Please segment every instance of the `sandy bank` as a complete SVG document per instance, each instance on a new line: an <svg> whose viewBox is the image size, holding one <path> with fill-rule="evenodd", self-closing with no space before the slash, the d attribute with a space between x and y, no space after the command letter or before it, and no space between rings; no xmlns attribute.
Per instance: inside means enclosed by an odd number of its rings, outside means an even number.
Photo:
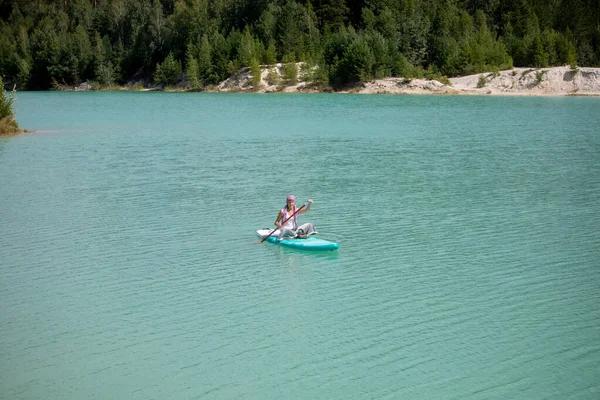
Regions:
<svg viewBox="0 0 600 400"><path fill-rule="evenodd" d="M378 94L448 94L556 96L579 95L600 96L600 68L580 68L574 71L570 67L536 68L516 68L496 73L485 73L453 78L450 78L451 86L434 80L420 79L388 78L370 81L338 92L341 93ZM302 92L320 92L325 90L315 87L303 80L300 72L297 84L286 86L281 84L282 76L282 64L268 67L263 65L262 69L260 86L257 91L252 85L252 76L247 68L242 69L239 74L224 81L212 90L220 92L256 92L260 93L283 92L295 93ZM274 77L278 77L279 83L273 83ZM302 63L298 63L298 70L301 71Z"/></svg>
<svg viewBox="0 0 600 400"><path fill-rule="evenodd" d="M600 68L580 68L574 71L569 67L554 67L537 69L525 68L516 68L512 70L502 71L496 75L490 73L451 78L453 87L466 93L474 92L475 94L510 95L546 95L553 96L576 95L585 95L600 96ZM485 81L485 85L481 88L477 88L481 76Z"/></svg>

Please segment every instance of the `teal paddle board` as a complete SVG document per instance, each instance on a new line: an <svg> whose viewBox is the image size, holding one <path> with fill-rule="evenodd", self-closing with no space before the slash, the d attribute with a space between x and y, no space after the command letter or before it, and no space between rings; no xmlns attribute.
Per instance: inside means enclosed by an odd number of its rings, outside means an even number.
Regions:
<svg viewBox="0 0 600 400"><path fill-rule="evenodd" d="M340 244L323 239L318 238L312 235L304 239L287 239L278 241L278 231L275 231L272 235L267 238L266 241L286 247L305 250L337 250ZM266 229L257 230L257 235L262 238L267 237L272 230Z"/></svg>

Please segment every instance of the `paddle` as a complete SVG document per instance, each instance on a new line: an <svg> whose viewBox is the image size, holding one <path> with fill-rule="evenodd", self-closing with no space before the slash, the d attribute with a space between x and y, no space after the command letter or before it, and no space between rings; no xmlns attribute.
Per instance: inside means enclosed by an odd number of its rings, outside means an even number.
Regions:
<svg viewBox="0 0 600 400"><path fill-rule="evenodd" d="M285 225L286 222L292 218L307 205L305 204L304 204L294 212L291 216L284 220L281 224L282 226ZM268 235L261 240L260 243L262 243L276 231L281 228L277 228L273 230Z"/></svg>

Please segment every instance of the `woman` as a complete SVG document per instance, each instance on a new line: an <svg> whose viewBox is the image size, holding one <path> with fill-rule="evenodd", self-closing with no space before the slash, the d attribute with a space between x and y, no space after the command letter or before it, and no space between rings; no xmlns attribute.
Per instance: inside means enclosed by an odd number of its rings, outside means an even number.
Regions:
<svg viewBox="0 0 600 400"><path fill-rule="evenodd" d="M297 215L308 212L313 202L312 198L308 200L307 207L298 211L295 204L297 198L293 195L288 195L286 199L286 206L280 211L274 224L279 228L279 232L278 240L293 238L307 238L310 234L317 233L312 223L306 223L298 227L297 222Z"/></svg>

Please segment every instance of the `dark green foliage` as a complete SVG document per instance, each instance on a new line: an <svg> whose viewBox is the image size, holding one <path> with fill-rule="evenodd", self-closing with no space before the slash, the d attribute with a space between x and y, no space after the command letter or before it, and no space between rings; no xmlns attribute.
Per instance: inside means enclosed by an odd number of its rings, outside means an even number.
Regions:
<svg viewBox="0 0 600 400"><path fill-rule="evenodd" d="M400 53L396 58L392 66L392 72L393 76L402 77L409 79L412 78L421 78L423 75L422 69L416 67L412 65L404 55Z"/></svg>
<svg viewBox="0 0 600 400"><path fill-rule="evenodd" d="M11 135L16 134L22 132L18 125L14 117L13 103L15 99L15 94L16 92L13 88L13 92L11 96L7 96L4 86L4 82L2 76L0 76L0 136L7 135Z"/></svg>
<svg viewBox="0 0 600 400"><path fill-rule="evenodd" d="M198 68L197 72L200 85L204 85L215 84L219 81L219 77L215 74L215 68L213 64L213 52L212 47L207 36L203 35L198 52L198 62L197 64Z"/></svg>
<svg viewBox="0 0 600 400"><path fill-rule="evenodd" d="M259 19L257 23L257 27L256 31L260 39L263 43L274 44L277 39L277 25L279 16L281 12L281 9L278 5L271 3L263 12Z"/></svg>
<svg viewBox="0 0 600 400"><path fill-rule="evenodd" d="M280 82L280 77L279 75L274 68L273 69L269 69L266 79L268 85L278 85Z"/></svg>
<svg viewBox="0 0 600 400"><path fill-rule="evenodd" d="M372 77L377 79L386 77L391 75L391 58L389 54L389 48L387 40L378 32L371 32L373 33L368 33L364 36L373 57L373 63L371 67L372 71Z"/></svg>
<svg viewBox="0 0 600 400"><path fill-rule="evenodd" d="M186 81L188 85L191 89L197 90L202 87L202 83L200 78L198 62L197 61L193 54L193 47L188 45L188 50L186 62Z"/></svg>
<svg viewBox="0 0 600 400"><path fill-rule="evenodd" d="M104 85L121 84L134 80L152 81L160 62L159 79L173 80L163 75L167 58L171 67L184 63L188 86L199 88L217 83L253 61L272 65L286 56L318 65L318 81L338 86L391 75L409 78L424 76L452 76L501 70L517 66L544 67L561 65L600 66L600 8L597 1L566 0L546 2L535 0L444 0L145 0L49 0L37 1L13 0L0 5L0 74L20 88L45 89L55 85L75 85L88 80Z"/></svg>
<svg viewBox="0 0 600 400"><path fill-rule="evenodd" d="M342 0L315 0L310 3L312 3L319 21L319 26L324 32L335 31L346 26L347 15L349 11L347 4L349 2Z"/></svg>
<svg viewBox="0 0 600 400"><path fill-rule="evenodd" d="M443 74L451 76L473 74L498 69L507 69L512 67L512 60L508 54L503 43L495 39L494 35L488 27L485 15L480 11L475 12L474 17L465 12L455 8L451 14L445 14L445 18L436 21L436 28L440 33L447 32L453 32L452 37L443 34L432 40L433 54L431 58L434 64Z"/></svg>
<svg viewBox="0 0 600 400"><path fill-rule="evenodd" d="M247 26L243 34L240 39L240 42L238 48L238 55L241 66L250 66L252 60L259 60L263 58L264 50L263 44L259 40L254 38L250 32L250 30Z"/></svg>
<svg viewBox="0 0 600 400"><path fill-rule="evenodd" d="M216 83L227 78L229 75L230 52L229 45L227 41L222 34L217 32L211 36L210 40L211 50L210 48L212 71L210 77L210 83Z"/></svg>
<svg viewBox="0 0 600 400"><path fill-rule="evenodd" d="M261 85L261 70L259 61L255 58L253 58L250 62L250 73L252 76L252 82L253 90L256 91L260 89Z"/></svg>
<svg viewBox="0 0 600 400"><path fill-rule="evenodd" d="M487 83L487 78L482 75L480 75L478 80L477 87L478 88L484 88Z"/></svg>
<svg viewBox="0 0 600 400"><path fill-rule="evenodd" d="M404 54L413 65L424 65L430 52L428 37L428 34L431 28L429 18L421 12L416 12L408 19L400 25L399 36L399 51Z"/></svg>
<svg viewBox="0 0 600 400"><path fill-rule="evenodd" d="M293 55L287 55L283 57L282 75L282 79L285 86L292 86L297 84L298 72L297 64Z"/></svg>
<svg viewBox="0 0 600 400"><path fill-rule="evenodd" d="M315 63L311 62L305 62L301 65L300 70L300 75L302 80L307 82L315 87L325 87L329 82L328 74L323 59Z"/></svg>
<svg viewBox="0 0 600 400"><path fill-rule="evenodd" d="M544 48L541 40L539 36L536 36L532 41L530 51L531 59L529 64L535 67L548 67L548 59L547 54Z"/></svg>
<svg viewBox="0 0 600 400"><path fill-rule="evenodd" d="M113 84L115 79L114 68L112 63L110 60L110 43L108 42L106 46L98 33L95 34L90 64L90 67L93 71L91 75L93 80L104 86L108 86Z"/></svg>
<svg viewBox="0 0 600 400"><path fill-rule="evenodd" d="M270 42L264 54L264 58L263 60L265 64L270 65L275 64L277 61L277 55L275 46L273 42Z"/></svg>
<svg viewBox="0 0 600 400"><path fill-rule="evenodd" d="M545 71L537 71L536 74L536 84L540 84L543 80L543 78Z"/></svg>
<svg viewBox="0 0 600 400"><path fill-rule="evenodd" d="M182 70L181 62L179 60L175 60L173 53L169 53L169 54L166 58L162 64L161 63L157 64L156 69L154 76L154 80L158 83L167 85L171 85L175 84L179 80Z"/></svg>
<svg viewBox="0 0 600 400"><path fill-rule="evenodd" d="M339 65L334 81L340 84L355 83L369 80L373 78L373 67L375 63L375 58L366 39L362 37L357 37L351 44L345 53Z"/></svg>
<svg viewBox="0 0 600 400"><path fill-rule="evenodd" d="M0 75L0 119L13 116L13 103L14 97L7 97L2 77Z"/></svg>

